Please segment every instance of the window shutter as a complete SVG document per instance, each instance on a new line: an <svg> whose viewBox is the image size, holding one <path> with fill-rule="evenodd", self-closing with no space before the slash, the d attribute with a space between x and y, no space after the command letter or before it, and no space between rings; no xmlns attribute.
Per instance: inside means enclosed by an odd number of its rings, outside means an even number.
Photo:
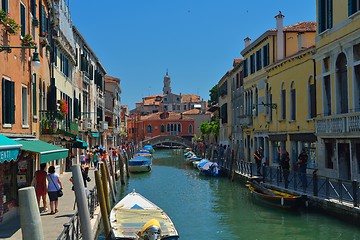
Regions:
<svg viewBox="0 0 360 240"><path fill-rule="evenodd" d="M286 89L282 90L282 97L281 95L282 99L281 99L282 101L282 119L286 119L286 90L284 90Z"/></svg>
<svg viewBox="0 0 360 240"><path fill-rule="evenodd" d="M327 14L327 29L332 28L332 13L333 9L332 7L333 3L332 5L332 0L328 0L328 4L327 7L328 5Z"/></svg>
<svg viewBox="0 0 360 240"><path fill-rule="evenodd" d="M45 9L43 5L41 5L41 17L40 15L42 24L41 27L41 33L39 34L43 35L43 33L47 31L47 17L46 19Z"/></svg>
<svg viewBox="0 0 360 240"><path fill-rule="evenodd" d="M9 88L8 88L10 96L9 97L9 122L10 124L14 124L15 122L15 83L11 81L8 81Z"/></svg>
<svg viewBox="0 0 360 240"><path fill-rule="evenodd" d="M348 0L348 16L352 15L353 13L353 0Z"/></svg>
<svg viewBox="0 0 360 240"><path fill-rule="evenodd" d="M79 116L79 101L76 97L74 100L74 118L78 118Z"/></svg>
<svg viewBox="0 0 360 240"><path fill-rule="evenodd" d="M6 123L6 108L7 104L5 104L6 102L6 81L3 77L2 82L2 122L5 123Z"/></svg>
<svg viewBox="0 0 360 240"><path fill-rule="evenodd" d="M21 22L21 36L25 36L26 32L26 15L25 6L22 4L20 4L20 8Z"/></svg>
<svg viewBox="0 0 360 240"><path fill-rule="evenodd" d="M31 0L30 6L31 10L31 11L33 18L36 18L36 0Z"/></svg>
<svg viewBox="0 0 360 240"><path fill-rule="evenodd" d="M9 12L8 5L8 1L4 0L2 2L2 8L7 14Z"/></svg>
<svg viewBox="0 0 360 240"><path fill-rule="evenodd" d="M316 117L316 88L315 84L311 84L313 85L310 85L310 117L312 118Z"/></svg>
<svg viewBox="0 0 360 240"><path fill-rule="evenodd" d="M36 85L36 74L33 74L32 77L33 84L32 85L32 95L33 101L32 106L33 104L33 115L36 116L37 114L37 100Z"/></svg>

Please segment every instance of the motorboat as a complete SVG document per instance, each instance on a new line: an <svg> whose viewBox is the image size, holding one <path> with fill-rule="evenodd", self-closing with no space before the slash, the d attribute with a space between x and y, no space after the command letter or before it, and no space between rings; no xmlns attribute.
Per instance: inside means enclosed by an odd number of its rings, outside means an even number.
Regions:
<svg viewBox="0 0 360 240"><path fill-rule="evenodd" d="M135 172L139 173L142 172L147 172L151 171L152 165L152 159L144 156L134 156L132 159L128 160L128 167L129 171L134 173Z"/></svg>
<svg viewBox="0 0 360 240"><path fill-rule="evenodd" d="M112 238L122 240L176 240L180 238L174 224L168 215L159 207L134 190L134 191L128 194L114 206L110 213L110 221Z"/></svg>
<svg viewBox="0 0 360 240"><path fill-rule="evenodd" d="M198 167L200 171L200 174L202 174L206 176L211 176L216 177L220 175L220 168L216 162L208 161L209 162L200 163Z"/></svg>

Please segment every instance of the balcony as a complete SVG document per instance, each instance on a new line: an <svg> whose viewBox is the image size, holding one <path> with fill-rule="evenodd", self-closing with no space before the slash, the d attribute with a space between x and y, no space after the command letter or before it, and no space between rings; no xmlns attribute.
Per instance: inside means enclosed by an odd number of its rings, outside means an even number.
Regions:
<svg viewBox="0 0 360 240"><path fill-rule="evenodd" d="M358 113L354 113L323 117L316 119L316 133L320 135L323 134L349 134L360 133L360 112Z"/></svg>

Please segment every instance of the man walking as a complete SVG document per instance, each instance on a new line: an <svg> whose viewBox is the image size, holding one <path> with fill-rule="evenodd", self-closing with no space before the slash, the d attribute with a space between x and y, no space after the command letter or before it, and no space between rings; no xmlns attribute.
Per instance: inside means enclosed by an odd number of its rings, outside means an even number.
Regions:
<svg viewBox="0 0 360 240"><path fill-rule="evenodd" d="M307 166L308 156L304 148L303 148L300 154L299 154L297 163L298 169L299 178L302 184L303 189L306 189L307 187L307 181L306 172Z"/></svg>

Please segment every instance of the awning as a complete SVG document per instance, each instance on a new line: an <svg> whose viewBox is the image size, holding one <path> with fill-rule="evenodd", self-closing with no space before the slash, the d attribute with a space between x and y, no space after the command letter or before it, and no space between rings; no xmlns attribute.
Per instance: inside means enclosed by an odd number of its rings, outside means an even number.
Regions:
<svg viewBox="0 0 360 240"><path fill-rule="evenodd" d="M39 153L40 155L40 163L47 163L47 162L59 159L66 158L68 155L68 149L56 146L45 142L40 140L30 140L20 139L22 140L17 140L15 141L23 145L20 150L32 151L31 152Z"/></svg>
<svg viewBox="0 0 360 240"><path fill-rule="evenodd" d="M80 139L76 139L76 141L75 139L72 145L73 148L87 149L88 148L88 144L84 141Z"/></svg>
<svg viewBox="0 0 360 240"><path fill-rule="evenodd" d="M21 147L22 147L22 145L15 141L0 134L0 163L7 161L17 160L18 155Z"/></svg>

